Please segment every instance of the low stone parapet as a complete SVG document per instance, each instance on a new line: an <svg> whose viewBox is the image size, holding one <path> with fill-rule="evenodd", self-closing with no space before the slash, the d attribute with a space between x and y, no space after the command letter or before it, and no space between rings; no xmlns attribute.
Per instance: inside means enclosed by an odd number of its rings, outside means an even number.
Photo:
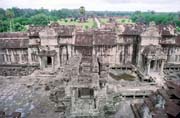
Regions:
<svg viewBox="0 0 180 118"><path fill-rule="evenodd" d="M25 76L29 75L34 72L37 68L40 68L36 65L0 65L0 76Z"/></svg>

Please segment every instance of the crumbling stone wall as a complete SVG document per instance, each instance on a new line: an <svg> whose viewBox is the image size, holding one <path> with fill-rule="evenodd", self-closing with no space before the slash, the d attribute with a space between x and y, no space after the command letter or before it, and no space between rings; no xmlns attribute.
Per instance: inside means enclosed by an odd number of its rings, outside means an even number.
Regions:
<svg viewBox="0 0 180 118"><path fill-rule="evenodd" d="M10 66L4 67L6 66L0 66L0 75L3 76L26 76L30 74L36 70L38 68L36 67L32 67L24 66L18 67L14 66Z"/></svg>

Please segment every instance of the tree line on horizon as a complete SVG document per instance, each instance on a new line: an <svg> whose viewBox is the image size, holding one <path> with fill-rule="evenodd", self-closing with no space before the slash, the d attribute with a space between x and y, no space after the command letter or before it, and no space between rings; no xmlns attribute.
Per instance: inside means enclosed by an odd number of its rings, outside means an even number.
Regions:
<svg viewBox="0 0 180 118"><path fill-rule="evenodd" d="M160 25L158 24L166 25L170 24L176 26L177 30L179 30L180 32L180 12L168 13L157 13L153 11L145 12L135 11L137 12L134 12L131 16L131 20L134 22L139 23L148 24L153 21L157 24Z"/></svg>
<svg viewBox="0 0 180 118"><path fill-rule="evenodd" d="M0 8L0 32L9 32L22 31L26 31L28 26L28 25L43 26L47 25L51 22L60 20L61 19L72 18L77 19L82 16L82 11L79 10L81 9L67 9L53 10L43 9L45 8L37 9L23 9L15 7L13 7L8 9L4 9ZM94 17L92 16L105 17L124 16L128 16L133 22L138 23L138 22L142 23L147 24L152 21L153 21L157 24L172 24L176 26L179 31L180 29L180 12L168 13L163 13L151 11L145 12L135 11L137 12L133 12L113 11L83 11L87 17Z"/></svg>

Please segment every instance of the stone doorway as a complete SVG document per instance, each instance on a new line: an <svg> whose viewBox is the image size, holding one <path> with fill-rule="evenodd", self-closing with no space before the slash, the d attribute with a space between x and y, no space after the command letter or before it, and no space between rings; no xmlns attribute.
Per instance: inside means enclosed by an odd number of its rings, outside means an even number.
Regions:
<svg viewBox="0 0 180 118"><path fill-rule="evenodd" d="M150 67L152 70L156 65L155 64L155 60L151 60Z"/></svg>
<svg viewBox="0 0 180 118"><path fill-rule="evenodd" d="M52 65L52 58L49 56L47 56L47 63L48 67L50 65Z"/></svg>

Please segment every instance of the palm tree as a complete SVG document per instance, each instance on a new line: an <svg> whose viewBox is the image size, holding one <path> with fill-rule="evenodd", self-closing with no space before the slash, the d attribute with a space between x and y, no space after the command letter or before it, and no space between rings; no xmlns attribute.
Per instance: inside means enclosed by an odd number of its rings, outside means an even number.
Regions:
<svg viewBox="0 0 180 118"><path fill-rule="evenodd" d="M79 10L81 15L85 15L85 7L83 6L81 6Z"/></svg>
<svg viewBox="0 0 180 118"><path fill-rule="evenodd" d="M79 11L81 15L81 19L80 20L81 22L85 22L85 7L83 6L82 5L79 9Z"/></svg>
<svg viewBox="0 0 180 118"><path fill-rule="evenodd" d="M7 9L6 11L6 15L9 19L10 27L10 32L12 32L12 20L14 16L14 12L10 9Z"/></svg>

